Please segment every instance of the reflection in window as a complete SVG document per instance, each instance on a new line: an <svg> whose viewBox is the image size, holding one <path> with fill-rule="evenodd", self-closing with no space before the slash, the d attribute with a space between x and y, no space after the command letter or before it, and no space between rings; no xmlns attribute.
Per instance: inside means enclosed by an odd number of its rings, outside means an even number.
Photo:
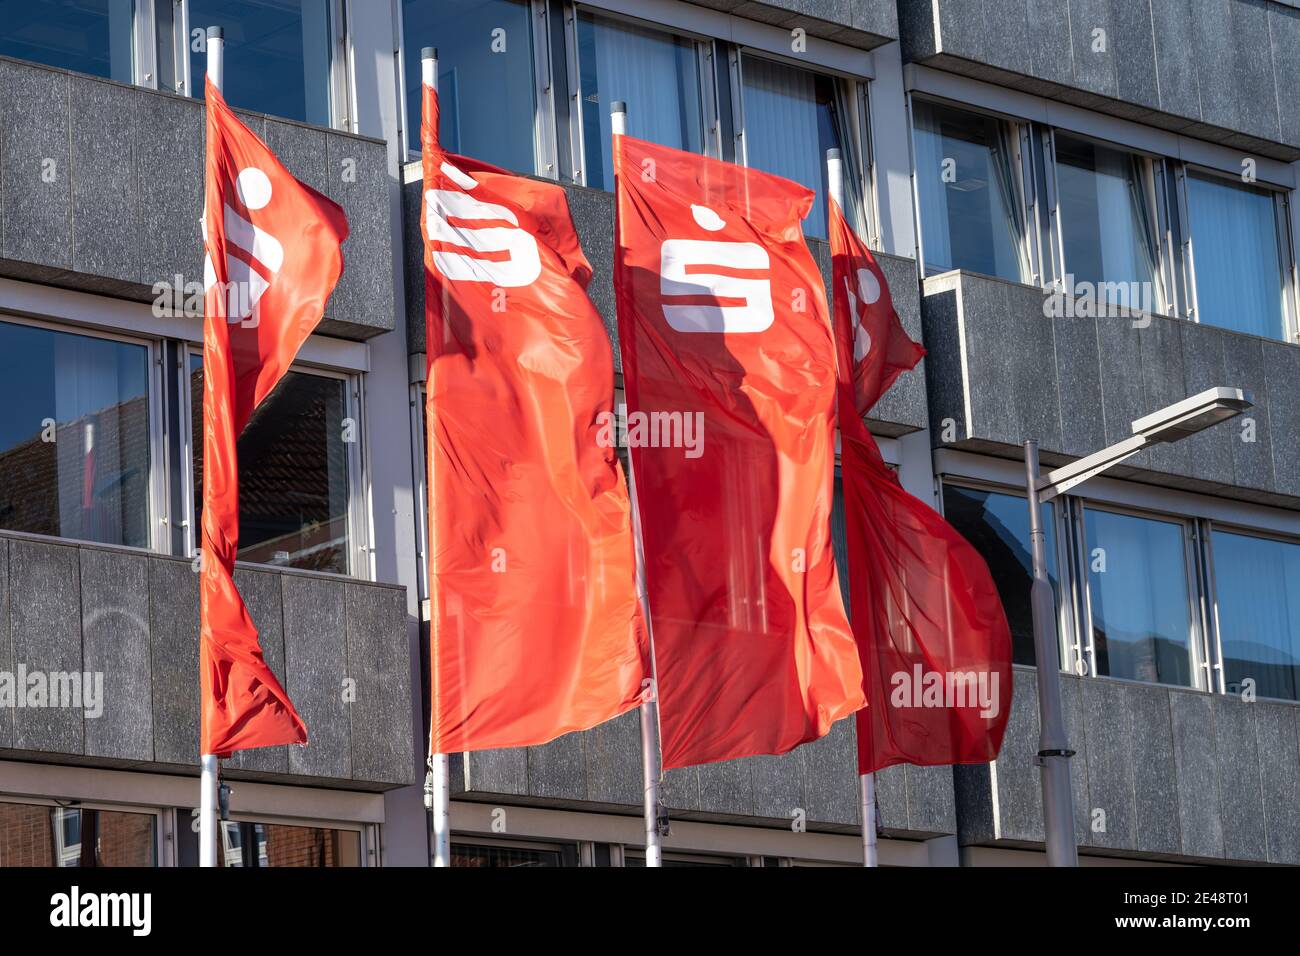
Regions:
<svg viewBox="0 0 1300 956"><path fill-rule="evenodd" d="M223 821L220 830L220 865L233 868L337 868L361 866L361 835L358 830L238 821ZM178 865L197 866L199 857L198 834L190 824L177 828ZM177 818L186 823L197 818L194 810L177 809Z"/></svg>
<svg viewBox="0 0 1300 956"><path fill-rule="evenodd" d="M1191 687L1190 633L1191 625L1185 530L1181 523L1090 509L1084 510L1084 519L1094 645L1097 675Z"/></svg>
<svg viewBox="0 0 1300 956"><path fill-rule="evenodd" d="M224 71L223 96L231 106L323 126L331 125L330 94L330 0L189 0L191 93L198 98L203 98L207 48L192 35L208 26L221 26L224 31Z"/></svg>
<svg viewBox="0 0 1300 956"><path fill-rule="evenodd" d="M816 192L813 208L802 225L806 235L824 239L827 235L827 208L826 151L832 148L841 148L846 169L859 169L845 84L830 77L747 54L742 61L745 161L748 166L788 178ZM845 174L846 214L861 232L862 222L859 176Z"/></svg>
<svg viewBox="0 0 1300 956"><path fill-rule="evenodd" d="M357 438L351 426L346 430L346 380L290 370L256 411L238 440L240 528L238 560L344 574L349 571L349 516L348 443L344 431ZM203 376L201 357L191 354L190 396L196 519L202 508L203 448L202 412Z"/></svg>
<svg viewBox="0 0 1300 956"><path fill-rule="evenodd" d="M1212 535L1214 571L1220 641L1227 692L1240 694L1244 680L1253 680L1256 696L1300 700L1300 544L1215 530Z"/></svg>
<svg viewBox="0 0 1300 956"><path fill-rule="evenodd" d="M75 4L62 0L0 0L0 55L129 83L133 80L132 0L79 0Z"/></svg>
<svg viewBox="0 0 1300 956"><path fill-rule="evenodd" d="M694 43L665 33L581 12L577 23L578 53L582 99L586 184L594 188L613 189L610 106L620 99L628 104L628 133L632 136L681 150L703 152L703 137L699 76Z"/></svg>
<svg viewBox="0 0 1300 956"><path fill-rule="evenodd" d="M1269 190L1191 172L1186 178L1188 210L1193 246L1198 322L1272 338L1286 338L1285 275L1284 254L1274 197Z"/></svg>
<svg viewBox="0 0 1300 956"><path fill-rule="evenodd" d="M406 107L407 150L419 152L421 121L421 49L429 45L438 49L439 69L440 143L444 149L518 172L534 174L534 69L529 4L512 0L402 0Z"/></svg>
<svg viewBox="0 0 1300 956"><path fill-rule="evenodd" d="M943 492L944 516L974 547L987 563L1005 610L1013 640L1013 663L1036 665L1030 593L1033 579L1032 556L1028 523L1028 506L1025 497L945 484ZM1045 503L1040 506L1045 535L1049 579L1059 606L1060 589L1057 576L1055 532L1052 503Z"/></svg>
<svg viewBox="0 0 1300 956"><path fill-rule="evenodd" d="M1017 204L1010 141L1006 124L987 116L968 113L921 101L914 102L914 116L917 188L921 217L921 235L927 275L959 269L1019 282L1028 280L1028 269L1023 256L1022 228Z"/></svg>
<svg viewBox="0 0 1300 956"><path fill-rule="evenodd" d="M455 867L474 867L481 868L504 867L559 867L577 865L576 854L566 853L567 847L557 847L553 849L521 848L499 845L473 845L456 843L451 846L451 865Z"/></svg>
<svg viewBox="0 0 1300 956"><path fill-rule="evenodd" d="M0 321L0 455L0 529L138 547L149 546L150 434L148 391L149 354L146 346Z"/></svg>
<svg viewBox="0 0 1300 956"><path fill-rule="evenodd" d="M150 867L156 865L155 816L149 814L0 802L0 867Z"/></svg>
<svg viewBox="0 0 1300 956"><path fill-rule="evenodd" d="M1162 308L1157 296L1157 259L1154 241L1154 230L1142 157L1058 134L1056 138L1056 169L1066 272L1078 282L1093 283L1098 300L1152 312Z"/></svg>

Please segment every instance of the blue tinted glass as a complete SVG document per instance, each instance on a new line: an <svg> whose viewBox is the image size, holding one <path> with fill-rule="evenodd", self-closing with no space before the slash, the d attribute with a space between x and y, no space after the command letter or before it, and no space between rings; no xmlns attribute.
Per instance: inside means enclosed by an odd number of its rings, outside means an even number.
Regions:
<svg viewBox="0 0 1300 956"><path fill-rule="evenodd" d="M0 55L26 60L128 83L132 81L132 0L80 0L72 4L65 0L0 0Z"/></svg>
<svg viewBox="0 0 1300 956"><path fill-rule="evenodd" d="M1215 530L1212 537L1216 599L1225 678L1229 692L1240 693L1245 679L1253 679L1256 696L1300 700L1300 545Z"/></svg>
<svg viewBox="0 0 1300 956"><path fill-rule="evenodd" d="M1096 667L1099 675L1185 686L1191 686L1189 589L1183 526L1177 523L1085 509L1085 528Z"/></svg>
<svg viewBox="0 0 1300 956"><path fill-rule="evenodd" d="M223 95L230 106L324 126L330 126L330 67L329 0L189 0L191 90L194 96L203 98L207 48L201 39L207 26L221 26L225 30Z"/></svg>
<svg viewBox="0 0 1300 956"><path fill-rule="evenodd" d="M698 68L694 43L667 34L583 13L579 15L578 36L586 165L586 185L596 188L613 189L610 105L621 100L628 104L628 135L690 152L702 152L703 144Z"/></svg>
<svg viewBox="0 0 1300 956"><path fill-rule="evenodd" d="M439 69L440 143L444 149L518 172L534 174L534 69L529 6L516 0L402 0L405 75L407 149L419 152L421 120L421 48L431 46L438 49Z"/></svg>
<svg viewBox="0 0 1300 956"><path fill-rule="evenodd" d="M0 426L0 527L9 530L139 547L149 546L150 436L148 392L148 351L144 346L10 323L0 323Z"/></svg>
<svg viewBox="0 0 1300 956"><path fill-rule="evenodd" d="M1217 178L1192 174L1187 177L1188 212L1193 244L1198 320L1205 323L1271 338L1285 338L1283 281L1273 198L1270 192Z"/></svg>

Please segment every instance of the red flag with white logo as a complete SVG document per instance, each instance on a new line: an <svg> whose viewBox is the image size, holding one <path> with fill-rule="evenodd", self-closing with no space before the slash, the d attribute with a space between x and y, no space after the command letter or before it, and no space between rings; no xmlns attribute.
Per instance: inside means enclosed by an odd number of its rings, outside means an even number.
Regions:
<svg viewBox="0 0 1300 956"><path fill-rule="evenodd" d="M664 767L675 767L783 751L826 734L833 722L863 706L862 674L838 587L830 533L834 470L835 357L822 280L802 236L801 221L810 211L814 193L786 179L623 136L614 138L617 202L615 279L628 414L628 437L640 515L660 702Z"/></svg>
<svg viewBox="0 0 1300 956"><path fill-rule="evenodd" d="M650 673L649 650L636 591L635 553L627 488L617 456L612 352L606 331L585 290L593 272L579 245L563 188L440 150L435 88L423 85L421 229L425 240L428 470L429 476L432 685L432 752L439 753L541 744L568 732L590 728L639 705Z"/></svg>
<svg viewBox="0 0 1300 956"><path fill-rule="evenodd" d="M206 82L207 133L205 235L204 420L200 665L202 693L201 753L224 757L236 750L307 741L306 727L262 655L256 629L232 581L239 534L237 438L259 403L273 390L320 319L343 266L341 247L349 232L343 209L290 175L267 146L238 120L211 81Z"/></svg>
<svg viewBox="0 0 1300 956"><path fill-rule="evenodd" d="M893 307L885 277L870 252L849 227L836 203L830 202L833 301L840 374L841 467L845 509L853 629L860 648L868 704L858 715L859 771L865 774L898 763L933 765L986 762L997 755L1010 712L1012 687L1010 633L1001 602L985 562L968 542L935 511L901 488L862 420L900 373L915 366L925 351L908 337Z"/></svg>

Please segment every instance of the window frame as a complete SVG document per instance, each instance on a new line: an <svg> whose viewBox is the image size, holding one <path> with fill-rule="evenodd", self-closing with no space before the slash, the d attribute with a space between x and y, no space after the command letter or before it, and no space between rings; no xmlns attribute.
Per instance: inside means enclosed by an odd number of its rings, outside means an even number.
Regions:
<svg viewBox="0 0 1300 956"><path fill-rule="evenodd" d="M169 850L169 833L164 822L164 811L161 807L110 803L93 800L59 800L48 797L0 791L0 804L10 804L46 807L51 809L108 812L149 816L153 818L152 830L154 843L153 850L153 869L164 866L164 859Z"/></svg>

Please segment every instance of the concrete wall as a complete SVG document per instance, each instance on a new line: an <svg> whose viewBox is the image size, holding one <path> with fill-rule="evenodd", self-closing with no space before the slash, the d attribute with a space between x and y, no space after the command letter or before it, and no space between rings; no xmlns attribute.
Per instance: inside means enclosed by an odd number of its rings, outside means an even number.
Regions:
<svg viewBox="0 0 1300 956"><path fill-rule="evenodd" d="M1038 288L958 271L926 279L922 300L932 435L935 445L1016 457L1025 438L1037 437L1046 462L1082 456L1131 435L1131 421L1210 386L1242 387L1253 393L1255 406L1242 417L1182 441L1145 450L1112 470L1113 477L1131 477L1168 486L1294 508L1300 500L1300 414L1293 399L1300 393L1300 347L1170 317L1048 318L1044 311L1045 293ZM947 418L956 423L956 440L944 445ZM1253 442L1244 427L1246 418L1253 422Z"/></svg>
<svg viewBox="0 0 1300 956"><path fill-rule="evenodd" d="M200 221L203 206L205 109L199 101L0 57L0 275L151 302L153 284L181 273L187 283L203 281ZM351 234L344 246L345 270L330 301L320 332L360 340L394 328L386 147L382 142L240 111L240 118L273 149L292 174L344 206Z"/></svg>
<svg viewBox="0 0 1300 956"><path fill-rule="evenodd" d="M1293 4L1256 0L898 0L904 62L917 62L1286 161L1300 159L1300 12ZM1105 30L1105 50L1097 49L1095 30Z"/></svg>
<svg viewBox="0 0 1300 956"><path fill-rule="evenodd" d="M198 576L187 559L165 557L132 550L0 533L0 672L98 671L103 673L103 714L95 719L76 708L0 708L0 757L133 769L196 772L199 751ZM226 765L232 777L377 790L413 782L415 762L410 718L409 655L404 589L335 576L239 566L234 577L259 631L264 655L307 724L310 745L238 752ZM344 679L355 680L355 702L343 702Z"/></svg>
<svg viewBox="0 0 1300 956"><path fill-rule="evenodd" d="M1296 812L1300 774L1300 704L1244 701L1236 697L1107 679L1061 675L1069 745L1078 752L1071 762L1077 837L1081 849L1155 859L1300 864L1300 816ZM1034 668L1016 667L1013 708L1001 754L993 764L955 768L960 843L1039 848L1043 841L1040 772L1035 762L1039 730ZM1104 811L1104 830L1093 829L1100 811Z"/></svg>

